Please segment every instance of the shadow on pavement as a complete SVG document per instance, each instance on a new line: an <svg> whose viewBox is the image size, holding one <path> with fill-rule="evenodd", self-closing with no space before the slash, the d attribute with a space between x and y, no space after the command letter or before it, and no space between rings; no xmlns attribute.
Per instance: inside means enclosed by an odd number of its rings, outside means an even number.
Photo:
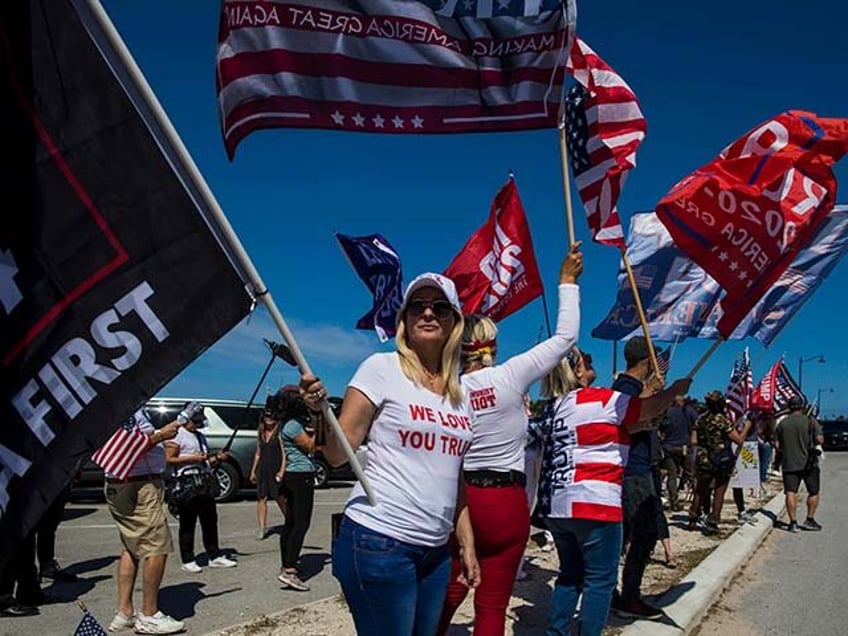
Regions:
<svg viewBox="0 0 848 636"><path fill-rule="evenodd" d="M161 587L159 599L160 609L167 614L181 620L187 618L193 617L196 613L195 607L200 601L242 591L243 587L236 587L211 594L205 594L202 589L207 583L199 582L188 582Z"/></svg>
<svg viewBox="0 0 848 636"><path fill-rule="evenodd" d="M42 590L45 594L55 598L55 603L67 603L75 601L92 591L98 582L114 578L110 575L98 575L82 578L76 582L53 582L49 585L42 588Z"/></svg>
<svg viewBox="0 0 848 636"><path fill-rule="evenodd" d="M331 563L331 555L326 552L318 552L305 554L301 556L298 568L303 579L307 580L316 576L322 572L327 564Z"/></svg>
<svg viewBox="0 0 848 636"><path fill-rule="evenodd" d="M116 555L109 555L111 556L100 557L93 559L72 563L65 568L71 573L79 576L84 573L102 569L117 561L119 557Z"/></svg>
<svg viewBox="0 0 848 636"><path fill-rule="evenodd" d="M63 512L62 521L68 521L84 517L97 512L98 508L79 507L81 508L73 507L70 508L66 507Z"/></svg>

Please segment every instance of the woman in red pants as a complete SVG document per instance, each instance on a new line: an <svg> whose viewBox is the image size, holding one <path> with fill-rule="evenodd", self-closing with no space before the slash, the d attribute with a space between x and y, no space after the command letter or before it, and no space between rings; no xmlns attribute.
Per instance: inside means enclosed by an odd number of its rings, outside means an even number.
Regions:
<svg viewBox="0 0 848 636"><path fill-rule="evenodd" d="M559 281L559 309L555 334L531 349L495 366L497 328L491 319L478 315L466 316L462 347L462 386L475 412L474 437L463 463L467 502L482 579L474 594L474 636L500 636L504 633L505 613L529 534L530 513L524 488L526 482L524 453L526 440L527 420L523 398L529 386L550 372L575 344L579 331L579 289L576 282L583 269L583 259L579 243L575 243L561 265ZM452 540L452 573L439 627L440 635L447 631L454 613L466 596L468 588L458 582L461 566L458 544Z"/></svg>

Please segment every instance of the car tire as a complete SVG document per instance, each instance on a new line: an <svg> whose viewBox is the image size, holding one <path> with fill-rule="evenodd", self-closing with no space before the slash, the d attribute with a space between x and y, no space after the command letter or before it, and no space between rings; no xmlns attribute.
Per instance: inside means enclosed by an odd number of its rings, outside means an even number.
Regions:
<svg viewBox="0 0 848 636"><path fill-rule="evenodd" d="M230 463L226 462L221 462L215 469L215 474L219 488L218 494L215 498L216 502L225 502L231 500L240 486L240 475L237 468Z"/></svg>
<svg viewBox="0 0 848 636"><path fill-rule="evenodd" d="M327 487L329 480L329 474L330 468L322 459L313 459L313 463L315 467L314 478L314 488L323 488Z"/></svg>

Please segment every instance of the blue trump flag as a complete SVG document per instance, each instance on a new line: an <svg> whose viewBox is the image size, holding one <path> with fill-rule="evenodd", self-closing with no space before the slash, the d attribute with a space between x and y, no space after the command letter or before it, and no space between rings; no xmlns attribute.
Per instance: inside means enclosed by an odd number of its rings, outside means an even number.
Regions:
<svg viewBox="0 0 848 636"><path fill-rule="evenodd" d="M386 239L380 234L356 237L347 236L337 233L335 235L345 256L362 281L373 295L373 307L357 321L356 328L366 330L374 329L382 343L396 334L396 315L402 304L402 269L398 254Z"/></svg>
<svg viewBox="0 0 848 636"><path fill-rule="evenodd" d="M718 298L720 291L718 284L680 250L674 244L670 235L654 212L636 214L632 215L627 251L648 321L651 338L662 341L681 340L699 330ZM609 340L622 340L642 332L632 290L622 263L619 274L619 289L615 304L606 317L592 332L593 337Z"/></svg>
<svg viewBox="0 0 848 636"><path fill-rule="evenodd" d="M643 213L632 216L628 251L652 337L663 342L690 337L716 339L720 337L716 326L722 315L721 301L725 293L710 276L677 248L668 233L653 213ZM834 207L806 245L802 247L790 266L740 323L728 339L742 339L750 335L767 347L833 269L848 249L848 205L839 205ZM598 339L621 340L640 333L641 329L627 277L622 268L619 277L619 290L616 302L604 320L591 332Z"/></svg>

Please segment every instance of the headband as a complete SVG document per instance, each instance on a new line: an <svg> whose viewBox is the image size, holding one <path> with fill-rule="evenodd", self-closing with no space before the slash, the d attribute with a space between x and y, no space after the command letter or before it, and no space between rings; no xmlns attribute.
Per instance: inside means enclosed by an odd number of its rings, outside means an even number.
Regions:
<svg viewBox="0 0 848 636"><path fill-rule="evenodd" d="M496 347L496 340L492 339L493 340L477 341L462 344L462 351L467 354L476 353L492 353Z"/></svg>

